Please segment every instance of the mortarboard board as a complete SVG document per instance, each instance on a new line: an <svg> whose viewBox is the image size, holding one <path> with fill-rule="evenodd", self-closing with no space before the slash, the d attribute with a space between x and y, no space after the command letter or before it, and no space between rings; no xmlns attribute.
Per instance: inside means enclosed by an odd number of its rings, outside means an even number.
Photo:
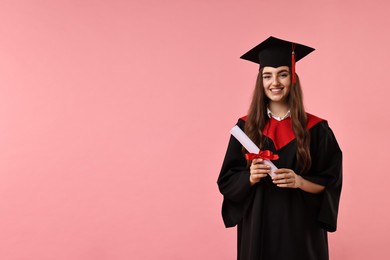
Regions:
<svg viewBox="0 0 390 260"><path fill-rule="evenodd" d="M313 51L315 49L301 44L283 40L271 36L262 42L240 57L242 59L248 60L256 63L260 64L260 68L268 66L272 67L287 66L291 67L292 73L292 80L294 84L296 80L295 77L295 63Z"/></svg>

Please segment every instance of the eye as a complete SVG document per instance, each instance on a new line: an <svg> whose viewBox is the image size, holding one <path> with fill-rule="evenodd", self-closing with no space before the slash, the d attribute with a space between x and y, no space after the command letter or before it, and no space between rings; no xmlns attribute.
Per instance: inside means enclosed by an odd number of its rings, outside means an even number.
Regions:
<svg viewBox="0 0 390 260"><path fill-rule="evenodd" d="M272 77L269 75L263 75L263 79L268 80Z"/></svg>
<svg viewBox="0 0 390 260"><path fill-rule="evenodd" d="M280 78L285 78L289 76L289 74L287 73L282 73L281 75L280 73Z"/></svg>

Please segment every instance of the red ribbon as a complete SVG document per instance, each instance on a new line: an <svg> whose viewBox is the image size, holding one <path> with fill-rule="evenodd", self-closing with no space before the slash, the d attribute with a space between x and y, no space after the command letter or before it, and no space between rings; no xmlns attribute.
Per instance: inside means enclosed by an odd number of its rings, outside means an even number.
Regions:
<svg viewBox="0 0 390 260"><path fill-rule="evenodd" d="M296 71L295 66L296 61L295 58L295 48L296 44L294 43L292 43L292 56L291 58L292 62L291 67L292 73L291 71L292 77L292 83L295 84L296 82L296 74L295 69Z"/></svg>
<svg viewBox="0 0 390 260"><path fill-rule="evenodd" d="M259 153L258 154L250 153L245 154L246 159L248 160L252 160L260 158L262 159L269 160L276 160L280 157L276 154L273 154L271 151L267 150L263 151L259 151Z"/></svg>

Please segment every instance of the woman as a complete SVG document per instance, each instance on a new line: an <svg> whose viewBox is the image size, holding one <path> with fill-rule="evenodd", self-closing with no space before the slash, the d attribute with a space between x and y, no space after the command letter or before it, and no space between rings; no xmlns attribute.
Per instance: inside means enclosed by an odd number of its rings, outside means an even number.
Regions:
<svg viewBox="0 0 390 260"><path fill-rule="evenodd" d="M279 156L273 162L278 168L270 178L270 169L263 159L255 155L253 160L246 160L245 151L240 143L231 136L218 181L219 188L224 197L222 213L226 227L238 226L238 259L270 259L274 260L281 259L318 260L329 259L327 233L336 231L338 207L341 190L342 176L342 153L333 134L326 121L305 112L302 100L302 93L299 79L295 72L295 62L301 59L315 49L303 45L271 37L240 57L261 65L248 115L239 119L237 125L263 150L268 150Z"/></svg>

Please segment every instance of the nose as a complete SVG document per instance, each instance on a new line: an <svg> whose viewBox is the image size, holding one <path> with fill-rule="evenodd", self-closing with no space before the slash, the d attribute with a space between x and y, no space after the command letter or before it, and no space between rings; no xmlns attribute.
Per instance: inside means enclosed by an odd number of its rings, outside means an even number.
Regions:
<svg viewBox="0 0 390 260"><path fill-rule="evenodd" d="M272 80L272 85L277 86L280 84L279 80L277 76L274 76Z"/></svg>

